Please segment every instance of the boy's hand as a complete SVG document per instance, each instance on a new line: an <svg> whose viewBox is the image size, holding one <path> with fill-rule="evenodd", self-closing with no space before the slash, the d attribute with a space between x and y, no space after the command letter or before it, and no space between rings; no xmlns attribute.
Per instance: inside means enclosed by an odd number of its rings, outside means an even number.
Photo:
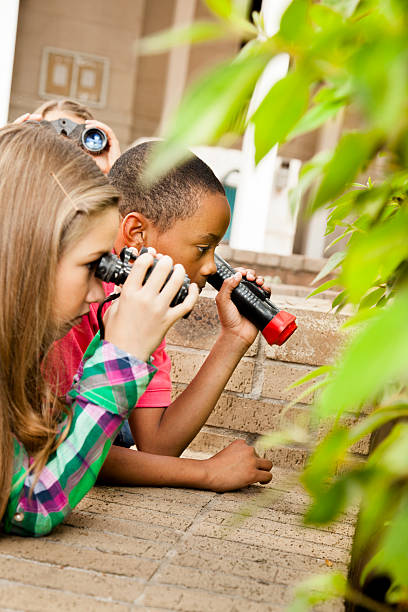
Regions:
<svg viewBox="0 0 408 612"><path fill-rule="evenodd" d="M254 342L259 330L247 319L240 313L231 299L231 294L234 288L238 286L243 277L250 281L254 281L262 288L270 293L269 287L265 286L263 276L256 276L255 270L242 268L237 268L235 275L225 280L220 290L217 295L216 300L220 322L224 333L231 333L242 339L245 344L249 346Z"/></svg>
<svg viewBox="0 0 408 612"><path fill-rule="evenodd" d="M225 492L239 489L257 482L264 484L268 483L272 478L270 471L272 467L271 461L258 457L253 447L249 446L244 440L236 440L224 449L209 459L203 461L206 465L207 473L205 488L217 492Z"/></svg>
<svg viewBox="0 0 408 612"><path fill-rule="evenodd" d="M106 133L108 141L106 149L100 155L91 155L95 162L103 173L103 174L107 175L115 162L121 154L119 142L114 132L107 124L94 120L86 120L85 123L86 128L98 128L102 130Z"/></svg>

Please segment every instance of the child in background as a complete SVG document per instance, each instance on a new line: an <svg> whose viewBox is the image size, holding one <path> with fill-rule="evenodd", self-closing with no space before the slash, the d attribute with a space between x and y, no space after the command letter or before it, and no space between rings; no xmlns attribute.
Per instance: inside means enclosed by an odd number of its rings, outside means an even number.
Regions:
<svg viewBox="0 0 408 612"><path fill-rule="evenodd" d="M76 146L41 124L9 125L0 130L0 205L2 218L0 244L0 289L2 306L0 310L0 525L5 532L32 535L45 535L65 517L93 485L113 440L154 374L156 368L147 361L170 326L193 307L198 294L197 287L192 285L185 302L171 309L169 305L184 280L184 268L177 264L164 289L159 291L173 266L170 257L161 258L146 283L142 285L147 270L152 264L152 255L146 254L138 258L122 290L122 294L105 316L105 342L96 336L86 352L65 402L56 397L46 377L49 348L55 339L64 335L89 309L89 304L104 298L102 283L94 277L95 266L100 257L112 249L118 226L117 193L90 158Z"/></svg>
<svg viewBox="0 0 408 612"><path fill-rule="evenodd" d="M27 113L17 118L14 122L18 124L28 120L33 121L42 121L40 120L54 121L58 119L65 118L79 124L85 124L87 128L100 128L106 133L108 141L107 146L100 154L91 156L100 169L104 174L108 174L113 164L120 155L120 146L115 134L111 128L106 124L95 120L89 108L73 100L67 99L51 100L44 103L32 113Z"/></svg>
<svg viewBox="0 0 408 612"><path fill-rule="evenodd" d="M210 459L192 464L186 464L178 457L199 431L214 408L227 382L240 360L256 337L258 330L240 314L230 298L231 293L241 280L243 274L262 285L264 279L256 277L253 270L242 270L225 282L216 299L221 325L221 332L205 362L195 377L182 394L171 403L170 361L163 341L153 356L158 373L140 400L129 420L131 435L128 440L123 436L120 444L126 447L136 443L139 453L116 445L111 450L100 473L102 481L125 485L156 484L191 486L219 491L231 490L256 482L266 483L270 481L272 462L257 457L255 451L242 440L236 441ZM213 252L228 228L230 213L223 187L208 166L195 156L150 187L143 186L142 175L151 152L156 145L152 142L132 147L116 161L109 175L110 181L121 193L120 211L122 220L115 246L117 254L125 246L137 247L152 246L183 264L190 279L202 289L208 276L216 271ZM77 362L98 328L95 311L92 307L89 317L60 343L58 350L72 352ZM164 471L158 474L156 467L157 454L165 458ZM69 381L77 368L74 362L65 382ZM106 295L112 292L113 286L105 286Z"/></svg>

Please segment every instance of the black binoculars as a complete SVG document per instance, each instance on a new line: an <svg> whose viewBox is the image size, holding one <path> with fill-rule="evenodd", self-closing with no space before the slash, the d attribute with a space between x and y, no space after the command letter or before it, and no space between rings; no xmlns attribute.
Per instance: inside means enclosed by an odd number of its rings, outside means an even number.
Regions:
<svg viewBox="0 0 408 612"><path fill-rule="evenodd" d="M111 253L102 256L98 263L95 273L95 276L105 282L110 282L116 285L122 285L126 280L129 274L133 264L137 257L132 249L124 247L122 250L119 257ZM188 293L190 282L189 278L186 274L183 283L176 295L169 306L175 306L183 302ZM155 258L152 265L147 271L144 282L148 279L158 260ZM140 255L149 250L142 248L139 254ZM165 282L168 281L172 273L171 271Z"/></svg>
<svg viewBox="0 0 408 612"><path fill-rule="evenodd" d="M71 139L77 144L91 154L96 155L102 153L108 144L107 134L101 129L96 127L88 127L84 124L79 124L66 118L62 118L52 121L45 121L41 122L52 126L58 134L61 134Z"/></svg>
<svg viewBox="0 0 408 612"><path fill-rule="evenodd" d="M253 323L262 333L269 344L282 345L293 333L297 328L294 315L280 309L269 300L270 295L253 281L242 279L238 286L232 291L231 298L241 314ZM119 285L125 282L131 269L132 264L137 257L132 249L124 248L119 257L113 254L106 254L99 260L95 274L101 280ZM225 280L235 274L235 270L223 259L215 253L215 260L217 268L217 272L206 279L215 289L219 290ZM183 301L187 295L191 279L186 275L182 286L170 305L175 306ZM155 258L153 265L148 271L145 278L145 282L158 260ZM148 250L142 249L140 254Z"/></svg>

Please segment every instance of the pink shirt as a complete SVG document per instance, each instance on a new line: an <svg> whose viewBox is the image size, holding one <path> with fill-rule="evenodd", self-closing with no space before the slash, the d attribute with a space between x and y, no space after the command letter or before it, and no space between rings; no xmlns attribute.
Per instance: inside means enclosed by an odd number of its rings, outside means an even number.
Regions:
<svg viewBox="0 0 408 612"><path fill-rule="evenodd" d="M98 304L91 304L90 313L82 319L81 323L70 330L68 334L55 343L52 355L52 368L56 370L59 378L58 389L60 395L64 395L70 390L73 378L82 360L83 354L99 329L97 317ZM165 339L152 354L152 363L157 368L157 372L147 387L146 391L140 398L137 404L138 407L168 407L171 402L171 380L170 376L171 362L165 350ZM106 296L110 295L115 289L115 285L111 283L103 283Z"/></svg>

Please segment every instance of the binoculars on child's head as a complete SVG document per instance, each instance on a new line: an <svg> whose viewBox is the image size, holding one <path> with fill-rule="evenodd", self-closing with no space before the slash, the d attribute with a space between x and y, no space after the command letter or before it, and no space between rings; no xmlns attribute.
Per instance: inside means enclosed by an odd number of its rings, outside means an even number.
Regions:
<svg viewBox="0 0 408 612"><path fill-rule="evenodd" d="M236 288L232 291L231 298L241 314L253 323L262 333L269 344L282 345L293 333L297 328L294 315L280 309L270 301L269 294L254 282L243 279ZM99 262L95 274L101 280L119 285L124 283L131 269L132 264L137 257L131 249L124 248L119 257L113 254L104 255ZM219 290L225 280L235 274L235 270L223 259L215 253L215 260L217 268L217 272L206 279L215 289ZM183 301L187 295L190 281L186 275L182 286L170 305L175 306ZM145 282L157 262L155 258L153 265L148 271L145 278ZM148 249L142 249L141 253L146 251Z"/></svg>
<svg viewBox="0 0 408 612"><path fill-rule="evenodd" d="M95 127L88 127L84 124L78 124L66 118L61 118L53 121L48 121L44 120L42 123L52 126L58 134L62 134L72 140L81 147L91 154L96 155L102 153L108 144L108 139L106 134L102 129Z"/></svg>

